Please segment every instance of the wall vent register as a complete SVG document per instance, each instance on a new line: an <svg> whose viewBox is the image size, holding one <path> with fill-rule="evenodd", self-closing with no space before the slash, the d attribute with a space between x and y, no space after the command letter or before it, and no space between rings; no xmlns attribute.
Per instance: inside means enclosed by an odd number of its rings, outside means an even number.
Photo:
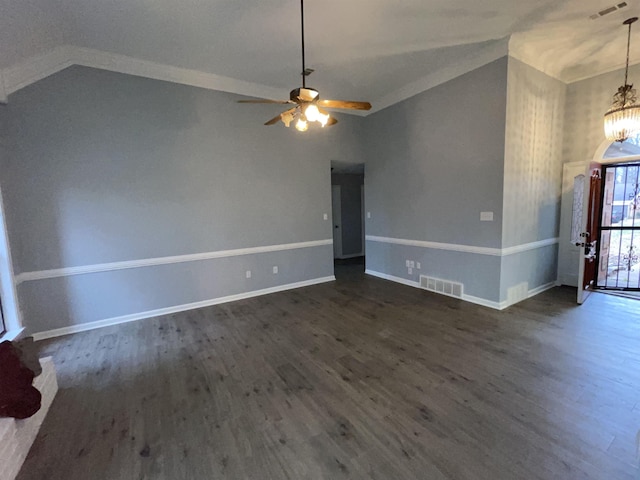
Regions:
<svg viewBox="0 0 640 480"><path fill-rule="evenodd" d="M420 275L420 287L430 291L458 298L462 298L463 294L463 284L455 282Z"/></svg>

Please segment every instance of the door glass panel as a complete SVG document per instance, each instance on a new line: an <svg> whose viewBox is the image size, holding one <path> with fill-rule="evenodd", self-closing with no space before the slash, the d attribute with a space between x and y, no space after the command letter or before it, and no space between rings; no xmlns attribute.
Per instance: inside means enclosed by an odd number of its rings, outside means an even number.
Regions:
<svg viewBox="0 0 640 480"><path fill-rule="evenodd" d="M575 244L582 241L580 234L582 229L583 209L585 175L581 174L574 178L573 201L571 235L571 243Z"/></svg>

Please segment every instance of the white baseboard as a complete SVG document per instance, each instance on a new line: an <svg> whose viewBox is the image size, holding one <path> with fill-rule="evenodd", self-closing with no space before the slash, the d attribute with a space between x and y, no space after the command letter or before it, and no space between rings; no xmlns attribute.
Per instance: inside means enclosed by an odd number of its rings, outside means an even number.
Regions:
<svg viewBox="0 0 640 480"><path fill-rule="evenodd" d="M503 310L518 302L509 303L508 301L498 302L466 294L463 294L461 299L465 301L498 310ZM367 269L365 272L366 274L412 287L423 289L418 282ZM529 290L526 298L530 298L557 286L555 281L537 287L533 289Z"/></svg>
<svg viewBox="0 0 640 480"><path fill-rule="evenodd" d="M462 300L486 307L497 310L502 310L503 308L500 303L479 297L474 296L466 294L463 294Z"/></svg>
<svg viewBox="0 0 640 480"><path fill-rule="evenodd" d="M537 287L533 289L528 292L528 298L531 298L543 292L551 289L556 287L558 282L554 281Z"/></svg>
<svg viewBox="0 0 640 480"><path fill-rule="evenodd" d="M376 277L405 285L427 291L427 290L420 286L419 282L406 279L367 269L365 273ZM486 299L465 294L463 294L461 300L487 307L495 309L500 309L500 304ZM448 295L444 295L453 298L460 298ZM438 294L437 292L430 292Z"/></svg>
<svg viewBox="0 0 640 480"><path fill-rule="evenodd" d="M364 274L366 274L386 280L393 281L393 282L417 288L420 288L419 282L410 280L404 278L398 277L383 273L368 269L366 269Z"/></svg>
<svg viewBox="0 0 640 480"><path fill-rule="evenodd" d="M328 282L335 281L335 275L324 277L247 292L196 302L142 312L117 317L40 332L34 333L33 337L36 341L105 327L144 319L159 316L236 301L269 294Z"/></svg>
<svg viewBox="0 0 640 480"><path fill-rule="evenodd" d="M526 298L512 302L506 301L500 302L499 307L500 310L503 310L522 301L533 297L545 291L558 286L558 282L554 280L554 281L542 285L534 288L528 291Z"/></svg>

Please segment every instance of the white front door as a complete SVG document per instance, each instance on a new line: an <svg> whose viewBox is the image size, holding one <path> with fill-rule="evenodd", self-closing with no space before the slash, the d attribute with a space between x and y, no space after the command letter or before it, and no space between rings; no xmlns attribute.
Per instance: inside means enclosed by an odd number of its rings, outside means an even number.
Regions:
<svg viewBox="0 0 640 480"><path fill-rule="evenodd" d="M571 162L563 165L563 173L559 241L558 274L558 282L562 285L578 287L578 280L581 248L575 244L583 240L579 235L582 230L582 208L583 192L586 166L586 162Z"/></svg>

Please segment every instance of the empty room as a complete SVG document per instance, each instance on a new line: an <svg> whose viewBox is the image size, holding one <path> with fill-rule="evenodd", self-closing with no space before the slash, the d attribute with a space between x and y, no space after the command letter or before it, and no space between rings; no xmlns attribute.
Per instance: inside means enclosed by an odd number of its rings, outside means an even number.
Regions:
<svg viewBox="0 0 640 480"><path fill-rule="evenodd" d="M634 86L640 79L640 3L575 0L529 2L487 1L187 0L0 0L0 480L360 479L523 479L638 480L640 472L640 108Z"/></svg>

